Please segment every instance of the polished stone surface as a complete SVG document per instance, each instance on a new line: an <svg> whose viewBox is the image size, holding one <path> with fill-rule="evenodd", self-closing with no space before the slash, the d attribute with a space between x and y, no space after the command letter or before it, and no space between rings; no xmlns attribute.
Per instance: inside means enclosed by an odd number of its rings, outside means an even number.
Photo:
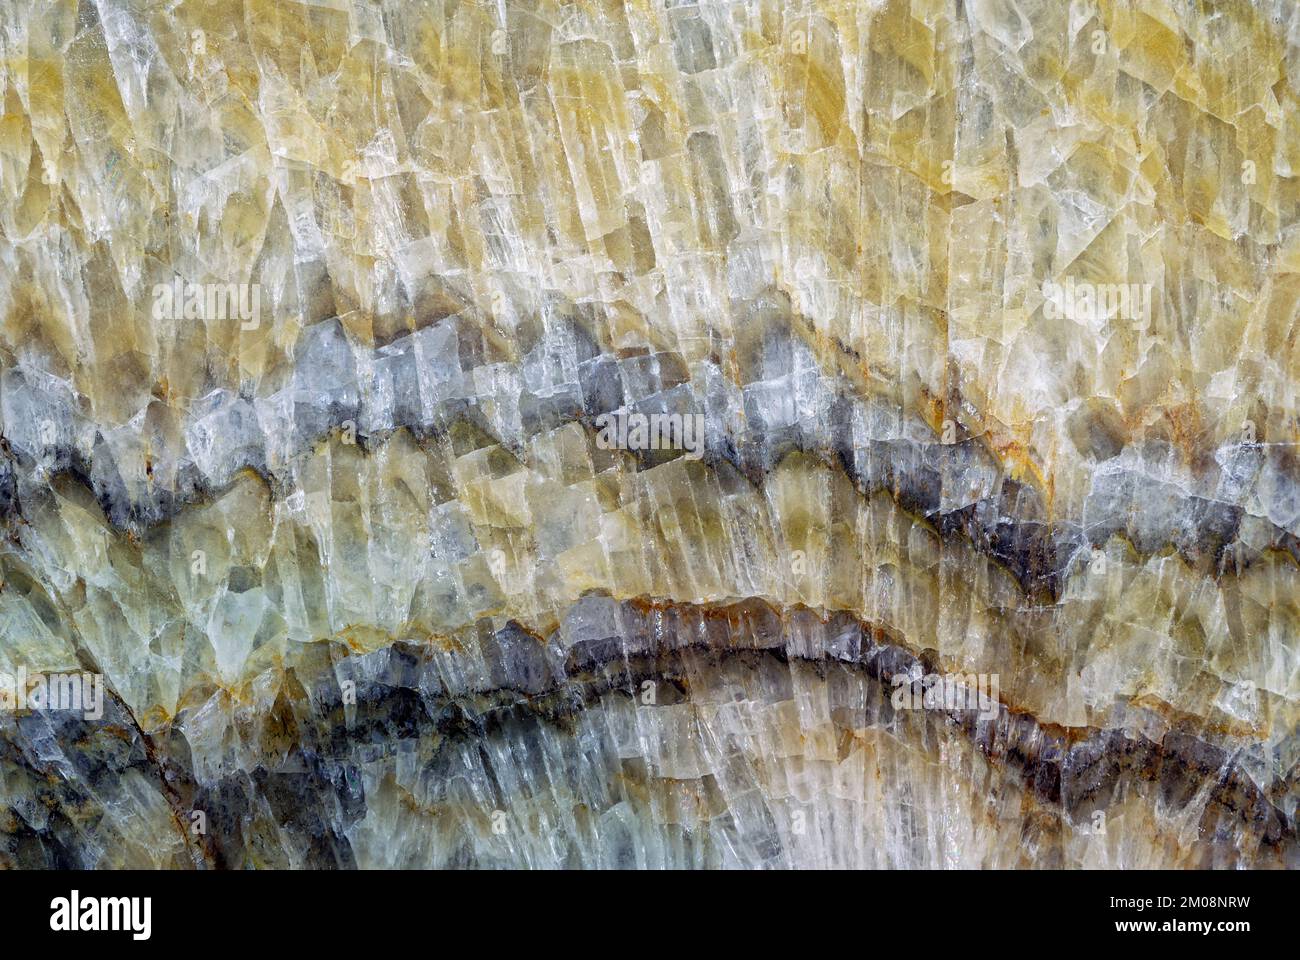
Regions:
<svg viewBox="0 0 1300 960"><path fill-rule="evenodd" d="M942 0L468 3L408 0L0 2L0 691L35 673L102 677L102 714L33 708L0 710L0 866L1300 867L1300 8L1293 2ZM964 677L993 697L972 709L922 696L930 677ZM627 417L676 429L665 444L643 442Z"/></svg>

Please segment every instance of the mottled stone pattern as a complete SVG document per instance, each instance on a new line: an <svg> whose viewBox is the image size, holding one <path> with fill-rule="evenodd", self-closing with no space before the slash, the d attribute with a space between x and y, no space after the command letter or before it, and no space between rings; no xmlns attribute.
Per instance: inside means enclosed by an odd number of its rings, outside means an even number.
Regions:
<svg viewBox="0 0 1300 960"><path fill-rule="evenodd" d="M11 705L0 713L0 867L1300 867L1300 7L1292 0L506 0L500 4L434 0L0 0L0 679L64 672L103 677L102 714ZM609 413L704 417L696 450L605 443ZM990 710L898 701L933 674L998 678ZM234 290L231 310L191 309L191 291Z"/></svg>

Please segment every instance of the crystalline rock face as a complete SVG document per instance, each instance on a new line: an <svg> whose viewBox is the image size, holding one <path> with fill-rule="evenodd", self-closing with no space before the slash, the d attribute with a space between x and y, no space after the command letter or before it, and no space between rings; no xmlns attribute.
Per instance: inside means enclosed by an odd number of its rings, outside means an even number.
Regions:
<svg viewBox="0 0 1300 960"><path fill-rule="evenodd" d="M153 4L128 0L4 0L0 29L0 867L1300 867L1300 8L1288 0L1222 4L904 0L476 4L409 0Z"/></svg>

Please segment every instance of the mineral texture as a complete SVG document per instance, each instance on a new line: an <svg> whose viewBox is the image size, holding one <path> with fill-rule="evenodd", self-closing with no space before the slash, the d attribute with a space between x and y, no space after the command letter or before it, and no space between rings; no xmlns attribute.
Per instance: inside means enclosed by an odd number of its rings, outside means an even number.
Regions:
<svg viewBox="0 0 1300 960"><path fill-rule="evenodd" d="M15 867L1300 867L1300 7L1292 0L502 0L0 0L0 865Z"/></svg>

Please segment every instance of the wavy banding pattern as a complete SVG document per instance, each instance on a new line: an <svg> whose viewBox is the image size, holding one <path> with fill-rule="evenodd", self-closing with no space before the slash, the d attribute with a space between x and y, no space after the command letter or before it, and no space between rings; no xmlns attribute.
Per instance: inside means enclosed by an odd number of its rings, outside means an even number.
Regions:
<svg viewBox="0 0 1300 960"><path fill-rule="evenodd" d="M85 867L1298 867L1300 763L1300 11L1291 0L1205 4L943 0L699 4L373 2L150 5L129 0L0 0L0 690L23 673L85 672L104 680L103 716L45 709L0 711L0 866ZM600 427L610 413L702 417L700 450L608 445ZM897 698L937 675L997 683L988 712Z"/></svg>

